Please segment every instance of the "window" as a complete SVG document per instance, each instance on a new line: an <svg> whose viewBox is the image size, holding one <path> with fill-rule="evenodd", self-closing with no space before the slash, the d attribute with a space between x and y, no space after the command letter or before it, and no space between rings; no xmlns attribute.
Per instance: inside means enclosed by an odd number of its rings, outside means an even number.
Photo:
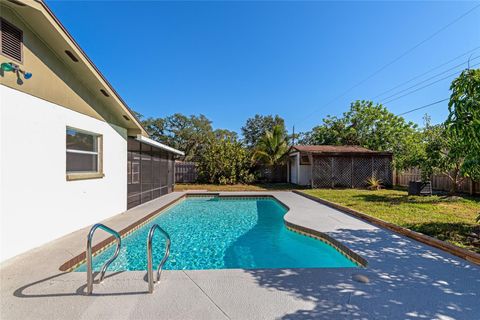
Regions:
<svg viewBox="0 0 480 320"><path fill-rule="evenodd" d="M76 129L67 127L66 132L66 166L67 180L83 179L90 178L98 178L103 177L102 168L102 159L101 148L102 136L97 134L91 133Z"/></svg>
<svg viewBox="0 0 480 320"><path fill-rule="evenodd" d="M3 19L0 19L0 25L1 33L0 31L1 47L1 53L19 62L22 62L22 54L23 36L23 32L12 24Z"/></svg>
<svg viewBox="0 0 480 320"><path fill-rule="evenodd" d="M308 155L302 155L300 159L300 164L303 165L309 165L310 163L310 159Z"/></svg>

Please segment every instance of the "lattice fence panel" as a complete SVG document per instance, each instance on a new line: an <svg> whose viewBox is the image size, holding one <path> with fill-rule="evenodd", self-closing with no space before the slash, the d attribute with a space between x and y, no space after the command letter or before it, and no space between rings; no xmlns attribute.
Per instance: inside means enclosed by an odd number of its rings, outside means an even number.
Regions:
<svg viewBox="0 0 480 320"><path fill-rule="evenodd" d="M367 181L372 175L372 157L353 157L353 176L352 183L353 187L357 187L362 188L367 186Z"/></svg>
<svg viewBox="0 0 480 320"><path fill-rule="evenodd" d="M333 157L333 187L352 187L352 164L351 157Z"/></svg>
<svg viewBox="0 0 480 320"><path fill-rule="evenodd" d="M314 155L313 160L312 176L313 184L313 188L322 188L328 187L326 188L332 187L332 169L331 164L332 162L331 157L315 157Z"/></svg>
<svg viewBox="0 0 480 320"><path fill-rule="evenodd" d="M372 176L376 177L376 178L381 180L383 185L389 186L392 185L392 171L391 164L389 158L383 157L374 157L373 160L373 169Z"/></svg>

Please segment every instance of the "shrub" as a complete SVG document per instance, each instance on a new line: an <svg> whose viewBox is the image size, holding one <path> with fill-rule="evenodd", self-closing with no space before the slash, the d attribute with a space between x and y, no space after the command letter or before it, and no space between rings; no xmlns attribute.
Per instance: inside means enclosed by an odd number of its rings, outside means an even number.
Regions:
<svg viewBox="0 0 480 320"><path fill-rule="evenodd" d="M368 189L373 190L379 190L383 188L382 180L378 179L374 177L370 177L372 178L367 179Z"/></svg>
<svg viewBox="0 0 480 320"><path fill-rule="evenodd" d="M220 138L218 139L212 139L208 142L203 151L199 156L197 167L200 182L204 182L216 184L226 184L249 183L253 182L254 176L250 172L251 163L249 154L242 144L235 139L227 138Z"/></svg>

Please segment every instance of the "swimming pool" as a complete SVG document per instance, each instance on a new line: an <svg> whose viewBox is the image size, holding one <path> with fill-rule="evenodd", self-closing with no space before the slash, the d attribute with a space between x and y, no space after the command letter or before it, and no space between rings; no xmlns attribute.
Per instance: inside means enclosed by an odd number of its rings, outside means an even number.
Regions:
<svg viewBox="0 0 480 320"><path fill-rule="evenodd" d="M169 233L171 238L171 253L163 269L178 270L224 269L237 268L245 269L268 268L300 268L357 267L356 263L325 242L294 232L286 228L283 217L288 210L275 199L264 197L257 198L215 197L189 197L166 210L141 228L122 239L122 246L119 256L109 267L108 271L147 270L146 241L150 227L156 223ZM161 260L165 249L165 240L156 232L153 241L154 266ZM116 246L112 246L93 258L93 267L97 272L113 254ZM74 271L87 271L84 263Z"/></svg>

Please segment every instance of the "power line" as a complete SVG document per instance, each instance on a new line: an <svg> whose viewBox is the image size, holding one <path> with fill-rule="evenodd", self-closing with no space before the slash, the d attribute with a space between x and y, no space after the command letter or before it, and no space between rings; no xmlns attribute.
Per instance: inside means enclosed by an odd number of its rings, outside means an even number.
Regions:
<svg viewBox="0 0 480 320"><path fill-rule="evenodd" d="M420 46L433 38L437 35L463 18L478 8L480 4L479 4L468 10L452 21L445 25L435 32L426 38L404 52L400 55L378 69L367 77L351 87L339 95L334 98L330 100L324 105L320 109L328 106L332 103L345 95L357 87L361 85L375 76L382 71L402 58ZM310 113L305 117L301 120L308 118L316 112L320 108L317 108Z"/></svg>
<svg viewBox="0 0 480 320"><path fill-rule="evenodd" d="M429 107L446 101L450 99L448 98L446 98L426 105L412 109L402 113L401 113L396 116L401 116L415 111Z"/></svg>
<svg viewBox="0 0 480 320"><path fill-rule="evenodd" d="M411 86L401 90L383 99L384 100L389 100L389 99L398 95L402 93L418 86L433 79L461 66L467 63L469 61L466 61L454 66L441 72L421 81ZM471 61L476 59L480 57L480 55L469 60ZM460 70L455 71L455 74L465 69L463 68Z"/></svg>
<svg viewBox="0 0 480 320"><path fill-rule="evenodd" d="M381 96L407 84L425 75L430 73L435 70L463 57L475 51L480 48L480 46L478 46L466 52L451 59L424 72L423 73L416 76L389 89L373 97L372 99L375 99Z"/></svg>
<svg viewBox="0 0 480 320"><path fill-rule="evenodd" d="M414 93L426 88L439 82L449 78L458 74L458 72L454 72L456 73L452 73L447 76L432 82L426 85L411 91L397 97L384 102L382 103L385 104L386 104L397 100ZM472 66L473 67L480 65L480 63L478 63Z"/></svg>

